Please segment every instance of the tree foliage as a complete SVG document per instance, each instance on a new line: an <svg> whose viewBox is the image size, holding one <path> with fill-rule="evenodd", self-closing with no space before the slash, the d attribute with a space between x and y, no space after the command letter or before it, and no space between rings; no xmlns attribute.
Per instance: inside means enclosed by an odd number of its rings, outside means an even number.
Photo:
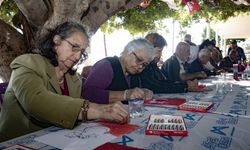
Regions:
<svg viewBox="0 0 250 150"><path fill-rule="evenodd" d="M18 12L18 9L15 2L13 1L15 0L4 0L2 4L1 3L0 12L0 18L6 22L7 23L12 24L11 19L12 21L13 16Z"/></svg>
<svg viewBox="0 0 250 150"><path fill-rule="evenodd" d="M168 18L172 18L178 21L184 27L189 26L192 21L199 22L200 19L204 19L208 22L214 21L227 20L230 16L235 16L242 13L250 12L250 7L245 5L235 5L232 1L228 0L200 0L199 3L202 8L198 11L191 14L187 11L187 7L179 2L177 5L179 9L178 10L170 9L166 3L159 0L152 0L151 4L145 10L141 11L139 7L135 7L129 10L119 13L114 16L102 26L102 31L110 33L116 29L123 28L127 30L132 34L140 33L144 33L150 31L154 31L160 28L167 27L162 25L162 20Z"/></svg>
<svg viewBox="0 0 250 150"><path fill-rule="evenodd" d="M192 21L196 21L197 22L202 18L209 22L212 21L225 20L232 16L235 16L242 13L250 12L250 7L245 5L237 5L229 0L198 0L201 7L200 11L194 12L191 16L187 10L187 6L183 5L179 0L177 4L179 10L170 9L166 3L160 0L152 0L149 6L144 10L140 9L140 7L135 7L131 9L118 13L110 18L108 21L101 26L102 31L109 33L113 32L114 30L124 28L122 29L128 30L131 34L144 33L150 31L155 31L160 28L167 28L167 26L162 23L162 19L171 18L178 21L182 26L189 26ZM12 18L18 10L17 6L13 0L4 0L0 8L0 16L5 22L10 23Z"/></svg>
<svg viewBox="0 0 250 150"><path fill-rule="evenodd" d="M114 16L111 17L102 27L102 31L112 32L114 29L118 29L123 28L127 30L132 34L140 33L144 33L150 31L154 31L158 29L158 28L162 28L165 26L162 22L163 19L170 17L174 17L175 13L173 9L169 9L168 5L165 3L159 0L153 0L147 9L143 10L139 8L139 6L119 13Z"/></svg>

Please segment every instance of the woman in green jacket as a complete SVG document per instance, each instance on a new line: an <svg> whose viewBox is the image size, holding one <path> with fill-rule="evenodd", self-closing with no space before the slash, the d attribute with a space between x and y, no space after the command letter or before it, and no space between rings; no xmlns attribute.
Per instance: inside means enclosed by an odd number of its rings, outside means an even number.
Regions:
<svg viewBox="0 0 250 150"><path fill-rule="evenodd" d="M119 102L111 104L103 105L88 102L88 101L81 98L81 81L76 74L73 66L86 57L86 50L89 45L89 38L85 30L80 24L73 22L65 22L57 27L42 40L38 50L35 52L38 54L26 54L18 57L11 63L12 73L7 90L4 96L4 100L2 110L0 114L0 142L54 125L64 128L73 128L80 121L85 121L95 119L104 119L116 122L123 123L127 122L129 119L129 114L127 108Z"/></svg>

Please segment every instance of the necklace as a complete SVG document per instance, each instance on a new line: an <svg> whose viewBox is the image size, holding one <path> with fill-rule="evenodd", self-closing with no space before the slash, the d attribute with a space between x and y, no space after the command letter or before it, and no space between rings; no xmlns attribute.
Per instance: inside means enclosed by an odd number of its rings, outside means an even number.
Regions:
<svg viewBox="0 0 250 150"><path fill-rule="evenodd" d="M64 79L61 80L57 83L62 84L64 83Z"/></svg>

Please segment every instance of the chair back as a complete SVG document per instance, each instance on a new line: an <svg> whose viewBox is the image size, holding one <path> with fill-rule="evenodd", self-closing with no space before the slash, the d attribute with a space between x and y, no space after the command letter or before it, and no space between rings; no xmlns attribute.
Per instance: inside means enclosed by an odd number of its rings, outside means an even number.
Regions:
<svg viewBox="0 0 250 150"><path fill-rule="evenodd" d="M87 78L92 68L92 66L86 66L84 67L83 67L81 75L83 83L84 83L84 82Z"/></svg>
<svg viewBox="0 0 250 150"><path fill-rule="evenodd" d="M4 82L6 83L0 83L0 111L1 113L1 109L3 102L3 97L8 85L8 82Z"/></svg>

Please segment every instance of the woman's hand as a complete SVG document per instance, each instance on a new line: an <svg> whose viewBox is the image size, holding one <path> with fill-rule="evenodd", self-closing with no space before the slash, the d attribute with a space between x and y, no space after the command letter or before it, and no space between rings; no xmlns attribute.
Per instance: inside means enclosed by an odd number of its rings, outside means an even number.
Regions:
<svg viewBox="0 0 250 150"><path fill-rule="evenodd" d="M152 99L153 98L153 94L154 94L151 90L144 88L143 89L145 97L143 98L148 99Z"/></svg>
<svg viewBox="0 0 250 150"><path fill-rule="evenodd" d="M152 98L153 96L153 92L150 90L143 88L135 88L131 89L128 89L126 93L126 99L131 98Z"/></svg>
<svg viewBox="0 0 250 150"><path fill-rule="evenodd" d="M125 123L129 122L129 116L128 107L124 105L120 102L115 102L117 103L107 104L100 104L90 103L88 113L88 119L103 119L108 120L114 122L121 123Z"/></svg>

